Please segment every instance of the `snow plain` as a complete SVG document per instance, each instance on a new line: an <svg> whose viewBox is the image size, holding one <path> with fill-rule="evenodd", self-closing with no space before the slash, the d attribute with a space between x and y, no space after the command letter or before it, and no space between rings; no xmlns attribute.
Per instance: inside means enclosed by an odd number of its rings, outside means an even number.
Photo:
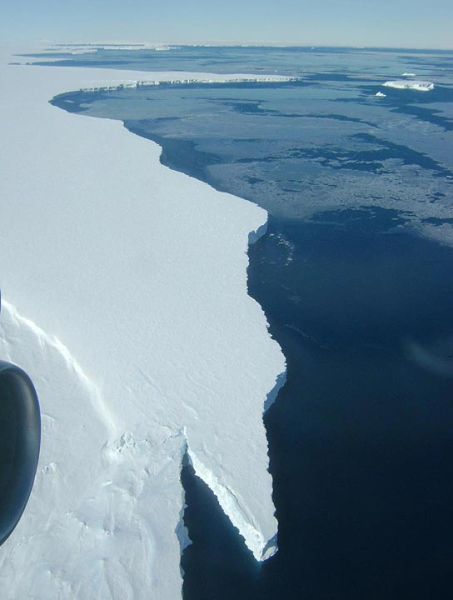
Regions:
<svg viewBox="0 0 453 600"><path fill-rule="evenodd" d="M187 451L197 473L211 488L258 561L276 552L276 527L262 408L284 381L285 361L278 344L270 338L262 309L247 293L247 244L264 230L267 214L261 208L161 166L159 146L128 132L119 121L95 119L62 111L47 102L58 93L130 81L131 73L111 70L7 65L3 59L0 69L1 91L0 280L4 301L0 324L0 358L20 364L34 380L41 402L43 428L41 454L34 489L21 522L0 553L0 598L5 599L176 599L181 597L180 554L187 540L182 521L184 494L180 481L181 463ZM137 80L173 79L175 74L133 73ZM206 75L187 73L184 77L206 79Z"/></svg>

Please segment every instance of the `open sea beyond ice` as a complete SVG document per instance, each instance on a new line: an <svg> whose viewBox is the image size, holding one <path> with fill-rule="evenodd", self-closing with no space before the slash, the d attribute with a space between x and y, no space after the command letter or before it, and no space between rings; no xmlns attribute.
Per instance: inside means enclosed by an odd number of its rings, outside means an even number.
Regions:
<svg viewBox="0 0 453 600"><path fill-rule="evenodd" d="M288 382L265 416L279 530L279 554L262 564L256 562L224 515L211 491L186 466L182 475L187 504L184 519L193 543L182 555L185 600L325 600L419 600L448 598L451 593L453 512L453 52L303 48L258 48L174 47L166 49L87 49L90 53L73 55L66 49L51 54L57 64L157 71L276 74L299 78L281 83L170 84L112 91L64 93L52 102L62 108L90 116L120 119L131 132L160 143L164 164L259 204L269 211L269 231L250 248L249 293L263 306L273 336L281 346L288 362ZM427 92L381 87L387 80L413 78L434 82L434 89Z"/></svg>

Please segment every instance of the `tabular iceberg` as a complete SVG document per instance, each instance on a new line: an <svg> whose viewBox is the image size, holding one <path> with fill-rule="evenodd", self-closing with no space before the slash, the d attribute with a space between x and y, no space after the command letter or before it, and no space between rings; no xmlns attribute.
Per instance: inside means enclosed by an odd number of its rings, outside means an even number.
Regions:
<svg viewBox="0 0 453 600"><path fill-rule="evenodd" d="M263 231L267 215L261 208L166 168L159 164L160 147L129 133L119 122L89 118L65 112L48 103L58 93L75 89L127 82L131 73L73 68L2 65L1 223L0 228L1 284L6 300L0 326L0 356L23 366L34 380L41 401L43 426L42 449L37 478L26 513L0 554L0 595L3 599L122 598L171 600L181 595L180 552L185 539L181 521L184 505L180 476L182 458L187 451L198 475L207 481L258 561L275 552L276 523L262 414L267 395L282 383L285 364L279 345L270 338L262 308L247 295L247 246L254 233ZM172 79L176 74L139 73L139 80ZM198 74L183 74L190 80Z"/></svg>
<svg viewBox="0 0 453 600"><path fill-rule="evenodd" d="M434 89L434 83L428 81L414 80L396 80L392 81L387 81L382 86L397 89L407 89L424 92L430 91Z"/></svg>

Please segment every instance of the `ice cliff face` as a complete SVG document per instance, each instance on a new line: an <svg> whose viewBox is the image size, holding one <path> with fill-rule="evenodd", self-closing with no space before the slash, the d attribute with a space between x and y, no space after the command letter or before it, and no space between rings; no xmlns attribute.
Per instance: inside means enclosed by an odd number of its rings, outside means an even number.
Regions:
<svg viewBox="0 0 453 600"><path fill-rule="evenodd" d="M83 87L96 87L106 80L126 81L130 73L6 65L1 66L2 108L0 258L1 287L6 300L0 322L0 357L20 364L34 378L43 414L42 450L34 489L23 519L0 553L0 596L6 600L31 597L48 600L65 598L174 599L181 595L180 555L181 519L184 503L180 477L182 457L187 450L198 475L208 484L258 561L274 553L277 527L271 496L272 482L268 470L267 443L262 418L265 400L281 379L285 361L277 344L269 336L263 311L247 294L247 244L264 226L267 214L256 206L160 166L159 147L126 131L120 123L68 114L47 103L55 94ZM151 74L138 74L139 79L153 79Z"/></svg>

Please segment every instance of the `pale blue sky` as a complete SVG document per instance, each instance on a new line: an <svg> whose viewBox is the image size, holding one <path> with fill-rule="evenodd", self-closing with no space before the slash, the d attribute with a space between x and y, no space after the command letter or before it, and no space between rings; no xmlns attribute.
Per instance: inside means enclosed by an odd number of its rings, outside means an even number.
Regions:
<svg viewBox="0 0 453 600"><path fill-rule="evenodd" d="M303 45L354 45L453 48L453 0L322 0L75 0L0 0L0 43L32 44L41 41L133 41L164 42L237 42L263 43L270 42L297 43Z"/></svg>

